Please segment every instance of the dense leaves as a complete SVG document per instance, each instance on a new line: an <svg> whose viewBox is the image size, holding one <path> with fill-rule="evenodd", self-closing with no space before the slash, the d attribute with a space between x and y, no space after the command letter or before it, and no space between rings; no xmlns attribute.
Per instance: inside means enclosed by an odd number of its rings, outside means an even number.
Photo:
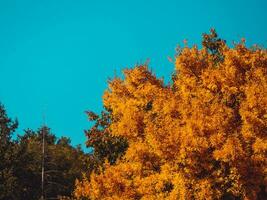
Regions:
<svg viewBox="0 0 267 200"><path fill-rule="evenodd" d="M223 51L224 46L225 48L226 41L219 38L215 30L216 29L211 29L211 33L209 34L203 34L203 38L202 43L203 47L207 49L211 55L212 55L214 64L219 63L217 62L222 62L224 58Z"/></svg>
<svg viewBox="0 0 267 200"><path fill-rule="evenodd" d="M13 132L17 129L18 123L16 120L14 121L8 117L5 109L3 105L1 103L0 105L0 199L6 200L11 199L11 200L16 198L16 193L15 193L17 185L17 179L14 173L14 163L16 160L16 151L15 144L11 141Z"/></svg>
<svg viewBox="0 0 267 200"><path fill-rule="evenodd" d="M89 166L88 162L90 161L87 155L83 153L80 147L75 147L71 146L69 138L63 137L57 139L55 135L51 133L48 127L45 126L36 131L27 130L24 135L19 137L19 142L18 142L20 158L19 161L22 163L18 164L20 172L18 175L19 184L22 190L21 199L38 199L41 195L41 180L42 146L42 136L44 133L45 139L45 148L44 167L45 171L44 182L44 194L45 198L56 198L59 196L71 196L71 192L73 189L76 178L82 177L82 172L88 170L87 166Z"/></svg>
<svg viewBox="0 0 267 200"><path fill-rule="evenodd" d="M7 115L4 107L0 104L0 200L15 200L22 199L33 200L40 199L42 193L41 186L42 147L43 132L45 136L45 155L44 159L45 163L44 190L44 195L46 199L56 199L60 196L71 196L77 178L82 178L82 172L87 172L91 170L92 157L84 153L80 147L73 147L70 143L70 139L65 137L58 138L53 134L51 133L49 128L45 126L36 131L26 130L24 134L20 135L16 140L12 139L13 134L18 125L17 121L11 120Z"/></svg>
<svg viewBox="0 0 267 200"><path fill-rule="evenodd" d="M125 79L116 78L109 83L109 88L105 93L103 98L105 107L109 110L110 120L108 131L114 137L122 137L127 139L129 145L124 156L111 166L107 161L101 172L92 173L89 179L85 177L76 184L75 195L77 199L205 199L247 199L251 200L262 199L266 198L266 172L267 160L266 156L267 144L267 50L258 48L247 48L243 41L232 48L228 47L224 41L218 38L216 32L212 31L210 35L204 35L203 48L199 49L195 46L191 48L187 47L183 48L176 58L175 65L175 78L171 85L166 85L148 70L147 66L139 66L124 71ZM97 119L97 116L91 118Z"/></svg>
<svg viewBox="0 0 267 200"><path fill-rule="evenodd" d="M111 121L111 112L103 111L100 116L92 112L87 112L87 113L89 120L93 122L94 124L87 132L86 130L86 134L88 138L87 143L86 142L88 148L89 147L93 148L93 156L95 161L97 165L94 167L100 166L107 160L110 164L114 164L118 158L119 158L123 155L126 150L128 146L127 141L126 139L120 136L112 136L110 133L110 129L109 129Z"/></svg>

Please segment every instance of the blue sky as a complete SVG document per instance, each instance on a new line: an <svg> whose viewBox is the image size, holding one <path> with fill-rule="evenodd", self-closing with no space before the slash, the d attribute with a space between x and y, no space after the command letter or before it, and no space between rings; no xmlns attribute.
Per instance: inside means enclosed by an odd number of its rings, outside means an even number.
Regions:
<svg viewBox="0 0 267 200"><path fill-rule="evenodd" d="M86 139L83 131L90 126L83 111L90 110L98 112L102 109L102 95L107 86L107 77L113 77L115 72L119 74L122 69L150 59L150 67L160 77L164 77L167 82L174 67L166 57L174 55L176 46L183 43L184 38L188 40L189 44L200 44L202 32L208 32L211 27L215 27L219 35L230 43L234 40L239 41L242 36L246 38L248 45L257 43L266 47L267 41L267 1L262 0L224 1L213 0L199 1L148 0L122 1L112 0L108 1L96 0L0 0L0 101L5 105L9 115L19 119L20 125L18 133L22 133L23 129L30 128L37 129L42 123L42 114L45 110L47 124L58 137L64 135L70 137L74 145L84 143Z"/></svg>

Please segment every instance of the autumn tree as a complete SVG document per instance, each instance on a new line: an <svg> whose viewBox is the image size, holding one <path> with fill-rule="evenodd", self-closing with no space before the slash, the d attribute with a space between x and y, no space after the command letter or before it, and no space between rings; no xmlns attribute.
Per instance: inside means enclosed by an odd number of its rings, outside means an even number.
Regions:
<svg viewBox="0 0 267 200"><path fill-rule="evenodd" d="M89 179L85 178L76 183L75 195L77 199L205 199L245 199L250 200L263 199L267 196L266 191L267 178L266 173L267 160L266 156L267 144L267 53L266 49L246 47L243 41L230 48L212 29L211 34L205 34L203 40L203 46L200 50L197 46L183 48L176 58L175 63L175 78L172 84L166 85L148 70L147 66L140 66L124 70L125 79L115 78L109 82L109 87L103 97L104 105L111 113L110 119L109 132L112 136L126 138L129 145L123 157L114 165L106 163L100 173L92 173Z"/></svg>

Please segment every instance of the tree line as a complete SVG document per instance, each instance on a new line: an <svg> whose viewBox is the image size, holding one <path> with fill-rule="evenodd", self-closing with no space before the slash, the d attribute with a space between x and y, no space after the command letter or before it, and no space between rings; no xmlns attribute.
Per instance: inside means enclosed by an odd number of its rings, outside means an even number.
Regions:
<svg viewBox="0 0 267 200"><path fill-rule="evenodd" d="M0 104L0 194L0 200L36 200L41 199L42 195L47 199L57 199L71 197L75 187L75 181L89 175L92 171L100 168L107 158L111 164L115 162L116 158L122 154L127 146L127 142L121 138L111 136L105 133L98 134L105 126L105 118L103 113L101 118L95 115L93 119L97 121L92 129L85 132L89 138L87 146L94 149L93 153L85 153L79 144L75 147L71 145L71 139L63 136L59 138L52 132L49 127L43 126L36 130L27 129L21 134L14 138L14 133L18 126L18 121L8 117L4 104ZM43 158L44 160L44 191L42 191L42 182L41 175ZM42 153L43 138L44 136L44 143L45 151L44 158ZM92 113L88 112L89 119L92 119Z"/></svg>

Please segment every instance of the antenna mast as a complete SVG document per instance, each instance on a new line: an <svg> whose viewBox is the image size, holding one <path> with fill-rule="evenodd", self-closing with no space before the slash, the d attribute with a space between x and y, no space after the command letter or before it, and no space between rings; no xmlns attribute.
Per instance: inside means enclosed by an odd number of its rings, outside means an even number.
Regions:
<svg viewBox="0 0 267 200"><path fill-rule="evenodd" d="M44 177L45 173L44 169L45 161L45 130L46 126L45 117L45 111L43 111L43 120L42 135L42 170L41 177L42 175L41 180L41 185L42 193L41 200L45 200L44 195Z"/></svg>

